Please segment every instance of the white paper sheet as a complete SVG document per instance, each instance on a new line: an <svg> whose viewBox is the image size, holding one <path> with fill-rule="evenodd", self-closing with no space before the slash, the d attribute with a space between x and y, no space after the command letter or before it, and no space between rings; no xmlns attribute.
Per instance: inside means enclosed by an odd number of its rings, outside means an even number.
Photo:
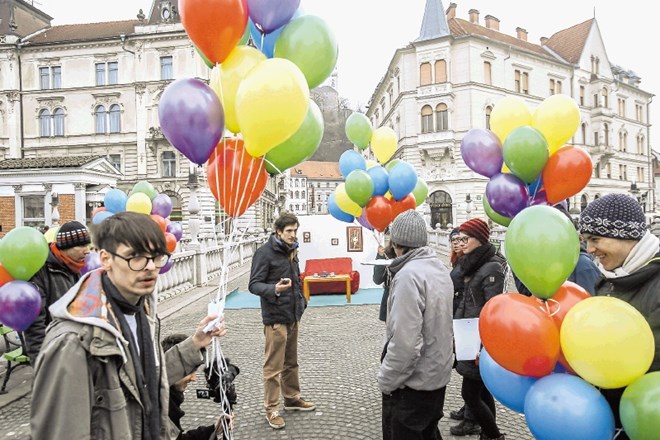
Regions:
<svg viewBox="0 0 660 440"><path fill-rule="evenodd" d="M455 343L456 357L457 360L475 360L480 350L481 342L479 332L479 318L473 318L469 319L457 319L453 320L453 326Z"/></svg>
<svg viewBox="0 0 660 440"><path fill-rule="evenodd" d="M362 265L384 266L389 266L393 260L389 259L380 259L376 260L368 261L361 262Z"/></svg>

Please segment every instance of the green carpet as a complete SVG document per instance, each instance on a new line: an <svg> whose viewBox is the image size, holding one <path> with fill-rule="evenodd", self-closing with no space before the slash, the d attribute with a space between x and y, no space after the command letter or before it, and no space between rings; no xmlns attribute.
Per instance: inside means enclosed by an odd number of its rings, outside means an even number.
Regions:
<svg viewBox="0 0 660 440"><path fill-rule="evenodd" d="M359 289L356 293L351 295L351 303L347 304L345 294L328 294L312 295L307 306L314 307L351 305L380 304L383 290L382 288L368 288L366 289ZM225 309L243 309L260 308L260 298L256 295L246 292L237 290L232 292L227 296Z"/></svg>

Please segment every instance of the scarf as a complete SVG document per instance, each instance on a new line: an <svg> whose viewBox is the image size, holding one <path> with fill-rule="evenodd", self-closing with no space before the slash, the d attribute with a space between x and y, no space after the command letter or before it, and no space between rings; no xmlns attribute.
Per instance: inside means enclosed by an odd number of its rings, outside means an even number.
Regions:
<svg viewBox="0 0 660 440"><path fill-rule="evenodd" d="M85 265L85 261L78 262L72 259L65 254L58 248L57 249L56 243L50 243L50 249L54 256L71 271L76 274L80 274L81 271Z"/></svg>
<svg viewBox="0 0 660 440"><path fill-rule="evenodd" d="M609 279L614 278L618 278L629 275L642 267L658 253L660 245L660 240L654 235L650 231L646 231L646 233L632 249L624 261L622 266L610 271L606 270L599 262L598 267L605 277Z"/></svg>
<svg viewBox="0 0 660 440"><path fill-rule="evenodd" d="M490 243L486 243L471 252L463 255L460 259L458 264L460 264L463 270L463 276L466 277L471 275L492 258L497 252L494 246Z"/></svg>
<svg viewBox="0 0 660 440"><path fill-rule="evenodd" d="M147 440L160 438L159 384L159 380L154 348L147 316L145 309L145 297L140 298L136 305L129 303L119 292L109 279L106 273L103 273L102 278L103 289L106 293L109 302L119 322L122 335L129 341L129 347L136 374L137 385L143 407L143 426L142 439ZM135 315L137 326L137 334L138 340L136 341L126 319L125 315ZM139 344L139 354L135 344Z"/></svg>

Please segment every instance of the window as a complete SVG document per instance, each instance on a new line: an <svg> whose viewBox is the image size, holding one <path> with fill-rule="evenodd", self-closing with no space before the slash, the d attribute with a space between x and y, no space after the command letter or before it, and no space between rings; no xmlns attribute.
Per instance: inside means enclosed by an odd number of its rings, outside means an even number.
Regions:
<svg viewBox="0 0 660 440"><path fill-rule="evenodd" d="M51 89L56 89L61 88L61 66L53 66L51 67L39 67L39 75L40 87L42 90Z"/></svg>
<svg viewBox="0 0 660 440"><path fill-rule="evenodd" d="M641 135L637 137L637 154L645 154L645 140L644 136L641 136Z"/></svg>
<svg viewBox="0 0 660 440"><path fill-rule="evenodd" d="M556 92L556 82L554 79L550 79L549 82L549 95L551 96L555 94Z"/></svg>
<svg viewBox="0 0 660 440"><path fill-rule="evenodd" d="M623 170L624 167L623 164L619 164L619 180L623 180L624 171Z"/></svg>
<svg viewBox="0 0 660 440"><path fill-rule="evenodd" d="M160 58L161 72L161 80L169 80L173 79L173 56L165 56Z"/></svg>
<svg viewBox="0 0 660 440"><path fill-rule="evenodd" d="M606 165L606 174L608 179L610 179L612 176L611 164L609 161Z"/></svg>
<svg viewBox="0 0 660 440"><path fill-rule="evenodd" d="M446 61L444 60L437 60L435 63L435 83L447 83Z"/></svg>
<svg viewBox="0 0 660 440"><path fill-rule="evenodd" d="M644 168L642 167L638 167L637 170L637 181L640 182L644 182Z"/></svg>
<svg viewBox="0 0 660 440"><path fill-rule="evenodd" d="M595 146L599 146L600 144L599 134L598 131L594 131L594 144Z"/></svg>
<svg viewBox="0 0 660 440"><path fill-rule="evenodd" d="M518 94L521 90L521 73L519 70L515 70L514 75L514 91L518 92Z"/></svg>
<svg viewBox="0 0 660 440"><path fill-rule="evenodd" d="M114 85L118 84L118 62L109 62L105 63L95 63L96 77L96 86L110 85Z"/></svg>
<svg viewBox="0 0 660 440"><path fill-rule="evenodd" d="M626 100L622 98L619 98L618 101L618 110L619 116L624 117L626 116L625 108Z"/></svg>
<svg viewBox="0 0 660 440"><path fill-rule="evenodd" d="M121 112L119 104L112 104L107 112L103 105L98 105L95 109L94 113L95 123L95 134L118 133L121 131Z"/></svg>
<svg viewBox="0 0 660 440"><path fill-rule="evenodd" d="M604 144L605 146L609 146L610 145L609 134L609 126L606 122L604 125L603 123L604 137Z"/></svg>
<svg viewBox="0 0 660 440"><path fill-rule="evenodd" d="M96 85L99 86L105 85L105 81L106 65L105 63L96 63L95 65L96 79Z"/></svg>
<svg viewBox="0 0 660 440"><path fill-rule="evenodd" d="M556 80L556 92L557 94L561 94L562 92L562 82L558 80L557 82Z"/></svg>
<svg viewBox="0 0 660 440"><path fill-rule="evenodd" d="M49 137L51 133L50 128L50 113L48 109L44 109L39 112L39 133L40 137Z"/></svg>
<svg viewBox="0 0 660 440"><path fill-rule="evenodd" d="M581 106L584 106L585 88L585 87L581 85L579 89L579 102Z"/></svg>
<svg viewBox="0 0 660 440"><path fill-rule="evenodd" d="M607 108L609 107L608 94L608 89L604 87L602 90L603 103L603 107Z"/></svg>
<svg viewBox="0 0 660 440"><path fill-rule="evenodd" d="M45 224L45 200L43 196L39 195L32 196L22 196L23 212L23 226L37 227Z"/></svg>
<svg viewBox="0 0 660 440"><path fill-rule="evenodd" d="M522 75L522 93L527 94L529 93L529 81L528 74L527 72L523 72Z"/></svg>
<svg viewBox="0 0 660 440"><path fill-rule="evenodd" d="M599 106L599 96L597 93L593 95L594 102L593 103L594 108L600 107Z"/></svg>
<svg viewBox="0 0 660 440"><path fill-rule="evenodd" d="M623 180L628 180L627 165L624 165L623 168L624 176Z"/></svg>
<svg viewBox="0 0 660 440"><path fill-rule="evenodd" d="M110 106L109 113L109 129L110 133L120 133L121 129L120 108L118 104L114 104Z"/></svg>
<svg viewBox="0 0 660 440"><path fill-rule="evenodd" d="M118 62L108 62L108 84L110 85L114 85L118 84Z"/></svg>
<svg viewBox="0 0 660 440"><path fill-rule="evenodd" d="M111 154L108 156L108 160L113 166L116 170L121 172L121 155L119 154Z"/></svg>
<svg viewBox="0 0 660 440"><path fill-rule="evenodd" d="M430 85L432 80L431 75L431 67L430 63L422 63L420 66L420 86Z"/></svg>
<svg viewBox="0 0 660 440"><path fill-rule="evenodd" d="M529 94L529 84L528 86L529 81L528 72L523 72L519 70L514 70L514 90L519 93Z"/></svg>
<svg viewBox="0 0 660 440"><path fill-rule="evenodd" d="M41 67L40 69L39 67L40 87L42 90L51 88L50 87L50 69L47 67Z"/></svg>
<svg viewBox="0 0 660 440"><path fill-rule="evenodd" d="M176 157L174 152L170 151L166 151L162 153L162 177L176 177Z"/></svg>
<svg viewBox="0 0 660 440"><path fill-rule="evenodd" d="M436 131L448 131L448 113L446 104L440 103L436 108Z"/></svg>
<svg viewBox="0 0 660 440"><path fill-rule="evenodd" d="M637 121L642 122L642 105L640 104L635 104L636 118Z"/></svg>
<svg viewBox="0 0 660 440"><path fill-rule="evenodd" d="M484 62L484 83L488 85L492 85L492 67L490 62Z"/></svg>
<svg viewBox="0 0 660 440"><path fill-rule="evenodd" d="M100 105L95 108L94 116L95 118L95 134L106 134L106 108L102 105Z"/></svg>
<svg viewBox="0 0 660 440"><path fill-rule="evenodd" d="M56 108L53 113L53 136L64 136L64 110L61 108Z"/></svg>
<svg viewBox="0 0 660 440"><path fill-rule="evenodd" d="M583 144L586 145L587 143L587 137L586 139L587 133L587 127L586 123L584 123L581 125L581 129Z"/></svg>
<svg viewBox="0 0 660 440"><path fill-rule="evenodd" d="M491 106L487 106L489 107L486 107L485 114L486 119L485 123L486 129L490 129L490 120L492 111L492 107Z"/></svg>
<svg viewBox="0 0 660 440"><path fill-rule="evenodd" d="M427 105L422 108L421 113L421 129L422 133L429 133L433 131L433 111L431 106Z"/></svg>

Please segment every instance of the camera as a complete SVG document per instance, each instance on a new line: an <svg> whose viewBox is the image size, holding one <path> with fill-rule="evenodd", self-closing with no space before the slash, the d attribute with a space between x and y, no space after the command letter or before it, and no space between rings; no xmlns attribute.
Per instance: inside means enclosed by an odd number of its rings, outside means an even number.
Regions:
<svg viewBox="0 0 660 440"><path fill-rule="evenodd" d="M237 401L237 395L234 382L235 377L240 373L240 369L235 365L231 363L230 359L226 358L227 371L221 372L217 362L212 362L210 366L206 367L204 372L208 388L206 389L197 389L196 394L197 398L208 399L212 399L219 404L222 400L223 389L231 408Z"/></svg>

